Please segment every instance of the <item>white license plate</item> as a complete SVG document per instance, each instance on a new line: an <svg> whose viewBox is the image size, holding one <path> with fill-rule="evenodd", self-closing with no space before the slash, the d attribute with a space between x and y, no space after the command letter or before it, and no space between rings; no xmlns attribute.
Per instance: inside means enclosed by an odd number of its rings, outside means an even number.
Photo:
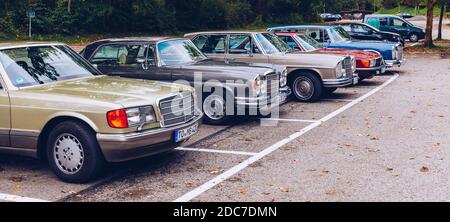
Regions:
<svg viewBox="0 0 450 222"><path fill-rule="evenodd" d="M191 137L195 134L197 133L198 129L198 124L196 124L188 128L183 129L176 131L175 131L174 135L174 139L175 143L177 143L181 141L185 140Z"/></svg>

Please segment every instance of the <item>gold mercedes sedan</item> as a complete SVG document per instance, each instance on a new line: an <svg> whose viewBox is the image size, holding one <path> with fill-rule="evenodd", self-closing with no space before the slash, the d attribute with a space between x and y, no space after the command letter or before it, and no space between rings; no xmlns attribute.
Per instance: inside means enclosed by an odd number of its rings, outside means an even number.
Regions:
<svg viewBox="0 0 450 222"><path fill-rule="evenodd" d="M198 109L194 89L188 86L145 80L135 80L103 75L68 46L57 43L1 43L0 48L0 152L9 154L30 156L37 158L45 158L56 175L64 181L78 183L88 182L99 175L107 162L121 162L152 155L171 150L187 140L197 132L202 113Z"/></svg>

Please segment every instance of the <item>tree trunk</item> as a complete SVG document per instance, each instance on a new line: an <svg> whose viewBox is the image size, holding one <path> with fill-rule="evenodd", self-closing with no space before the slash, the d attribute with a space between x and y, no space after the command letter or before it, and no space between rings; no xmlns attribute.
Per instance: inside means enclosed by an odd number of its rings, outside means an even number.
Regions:
<svg viewBox="0 0 450 222"><path fill-rule="evenodd" d="M446 11L446 3L444 2L442 2L440 15L439 22L438 31L438 35L437 40L442 40L442 28L444 15Z"/></svg>
<svg viewBox="0 0 450 222"><path fill-rule="evenodd" d="M71 0L68 0L67 9L68 14L71 14Z"/></svg>
<svg viewBox="0 0 450 222"><path fill-rule="evenodd" d="M425 47L432 47L433 45L433 39L432 35L433 29L433 14L434 4L434 0L427 0L427 15L426 32L425 41L424 43Z"/></svg>

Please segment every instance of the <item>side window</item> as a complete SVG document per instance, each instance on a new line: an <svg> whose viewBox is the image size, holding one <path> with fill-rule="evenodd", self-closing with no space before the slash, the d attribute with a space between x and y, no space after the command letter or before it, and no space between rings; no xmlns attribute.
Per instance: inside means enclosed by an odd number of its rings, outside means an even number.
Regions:
<svg viewBox="0 0 450 222"><path fill-rule="evenodd" d="M380 26L388 26L388 19L386 18L380 18L379 20Z"/></svg>
<svg viewBox="0 0 450 222"><path fill-rule="evenodd" d="M93 64L105 66L113 66L118 64L118 61L119 45L105 45L107 46L103 46L97 50L91 59L91 63Z"/></svg>
<svg viewBox="0 0 450 222"><path fill-rule="evenodd" d="M193 42L203 53L210 54L223 54L225 53L225 49L226 35L213 35L207 36L203 35L196 37L193 41Z"/></svg>
<svg viewBox="0 0 450 222"><path fill-rule="evenodd" d="M232 54L247 54L247 51L250 50L251 46L251 38L249 35L239 34L232 34L234 35L230 35L229 44L229 53Z"/></svg>
<svg viewBox="0 0 450 222"><path fill-rule="evenodd" d="M401 21L403 20L397 19L393 19L393 26L402 27L404 26L405 22Z"/></svg>
<svg viewBox="0 0 450 222"><path fill-rule="evenodd" d="M147 52L148 50L148 46L142 45L107 45L101 47L94 55L91 60L91 63L104 66L139 66L145 61Z"/></svg>
<svg viewBox="0 0 450 222"><path fill-rule="evenodd" d="M318 42L324 43L328 42L330 39L329 35L328 34L327 30L323 29L321 30L320 31L320 41Z"/></svg>
<svg viewBox="0 0 450 222"><path fill-rule="evenodd" d="M352 32L352 27L349 25L342 25L341 27L347 32Z"/></svg>
<svg viewBox="0 0 450 222"><path fill-rule="evenodd" d="M360 25L352 25L353 32L359 33L363 33L367 34L368 33L368 29L364 26Z"/></svg>
<svg viewBox="0 0 450 222"><path fill-rule="evenodd" d="M290 48L299 48L299 47L294 39L290 36L278 36L286 43L287 43Z"/></svg>
<svg viewBox="0 0 450 222"><path fill-rule="evenodd" d="M324 36L322 35L320 30L319 30L310 29L306 31L306 34L310 36L312 38L321 43L323 43L323 38L320 36Z"/></svg>
<svg viewBox="0 0 450 222"><path fill-rule="evenodd" d="M377 18L369 18L367 22L367 24L368 24L374 27L379 29L381 24L379 19Z"/></svg>

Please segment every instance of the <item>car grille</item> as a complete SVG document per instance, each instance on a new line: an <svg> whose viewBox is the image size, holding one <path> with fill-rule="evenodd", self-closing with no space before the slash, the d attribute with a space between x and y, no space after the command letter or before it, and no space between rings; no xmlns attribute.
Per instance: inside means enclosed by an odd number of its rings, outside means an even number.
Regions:
<svg viewBox="0 0 450 222"><path fill-rule="evenodd" d="M195 104L194 99L192 93L184 93L177 95L162 99L159 103L159 106L162 120L161 124L163 127L167 127L176 125L186 123L194 119L195 115Z"/></svg>
<svg viewBox="0 0 450 222"><path fill-rule="evenodd" d="M267 88L267 96L269 100L270 98L269 102L273 97L276 97L279 93L279 75L275 73L271 73L267 75L266 74Z"/></svg>
<svg viewBox="0 0 450 222"><path fill-rule="evenodd" d="M346 77L350 77L351 78L353 76L352 61L351 57L348 57L344 59L343 63L343 67L346 71Z"/></svg>

